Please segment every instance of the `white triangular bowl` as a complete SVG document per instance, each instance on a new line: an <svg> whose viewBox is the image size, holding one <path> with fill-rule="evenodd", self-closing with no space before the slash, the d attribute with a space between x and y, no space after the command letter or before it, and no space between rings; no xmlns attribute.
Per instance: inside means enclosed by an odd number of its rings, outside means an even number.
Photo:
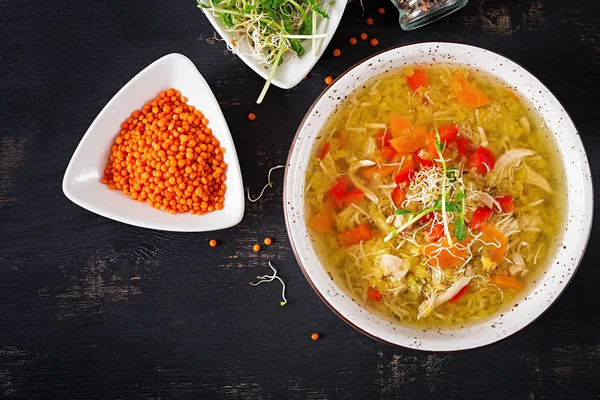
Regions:
<svg viewBox="0 0 600 400"><path fill-rule="evenodd" d="M302 43L307 52L300 58L293 56L288 57L277 69L271 82L274 85L283 89L289 89L297 85L311 70L320 58L327 47L339 25L347 3L347 0L339 0L334 2L331 6L326 8L329 18L325 19L319 17L319 22L317 26L317 33L320 34L326 33L328 37L316 40L317 54L313 55L311 40L307 40ZM266 80L270 72L269 65L266 69L264 64L259 64L253 57L249 55L249 48L246 42L231 32L227 32L227 28L222 22L219 17L213 15L212 12L206 9L202 9L211 24L225 42L231 44L234 39L240 44L236 53L245 64Z"/></svg>
<svg viewBox="0 0 600 400"><path fill-rule="evenodd" d="M242 177L233 139L219 105L207 83L191 61L183 55L174 53L163 57L148 66L127 83L108 103L97 116L81 140L66 170L63 181L63 193L74 203L88 210L105 217L131 225L159 230L189 232L209 231L227 228L238 224L244 216L244 201ZM169 88L175 88L188 98L188 102L204 113L215 136L226 150L224 161L228 164L226 181L227 187L223 210L202 215L182 214L172 215L164 211L156 210L144 202L135 201L118 190L112 191L100 181L103 175L112 145L121 128L121 124L136 110L141 108L161 92Z"/></svg>

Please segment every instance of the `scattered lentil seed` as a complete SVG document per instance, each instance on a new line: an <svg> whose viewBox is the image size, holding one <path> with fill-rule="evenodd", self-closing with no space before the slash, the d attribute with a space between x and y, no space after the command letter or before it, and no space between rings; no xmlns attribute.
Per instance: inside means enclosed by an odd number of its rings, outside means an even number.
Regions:
<svg viewBox="0 0 600 400"><path fill-rule="evenodd" d="M249 113L248 116L248 120L253 121L256 119L256 115L253 113Z"/></svg>
<svg viewBox="0 0 600 400"><path fill-rule="evenodd" d="M368 36L366 32L365 34L364 32L360 34L360 38L363 40L367 40Z"/></svg>
<svg viewBox="0 0 600 400"><path fill-rule="evenodd" d="M370 17L366 19L366 24L370 26L374 24L374 22L373 18Z"/></svg>
<svg viewBox="0 0 600 400"><path fill-rule="evenodd" d="M210 240L209 243L210 247L216 247L217 245L217 241L214 239Z"/></svg>
<svg viewBox="0 0 600 400"><path fill-rule="evenodd" d="M386 10L385 8L381 7L382 8L378 8L380 9L378 10L380 14L383 14L381 15L385 14Z"/></svg>
<svg viewBox="0 0 600 400"><path fill-rule="evenodd" d="M319 338L319 337L318 333L314 333L311 335L311 339L314 341L318 340Z"/></svg>
<svg viewBox="0 0 600 400"><path fill-rule="evenodd" d="M327 76L325 79L325 83L328 85L331 85L333 82L333 78L331 76Z"/></svg>
<svg viewBox="0 0 600 400"><path fill-rule="evenodd" d="M336 49L333 50L333 56L338 57L341 55L341 50L336 48Z"/></svg>
<svg viewBox="0 0 600 400"><path fill-rule="evenodd" d="M260 251L260 246L259 244L255 244L253 247L253 251L256 252Z"/></svg>
<svg viewBox="0 0 600 400"><path fill-rule="evenodd" d="M272 239L268 237L264 239L264 244L268 246L272 244Z"/></svg>
<svg viewBox="0 0 600 400"><path fill-rule="evenodd" d="M351 37L349 40L350 45L354 45L353 46L357 44L357 39L355 37Z"/></svg>
<svg viewBox="0 0 600 400"><path fill-rule="evenodd" d="M370 41L371 46L375 47L375 45L376 47L379 43L378 39L374 38L373 37Z"/></svg>

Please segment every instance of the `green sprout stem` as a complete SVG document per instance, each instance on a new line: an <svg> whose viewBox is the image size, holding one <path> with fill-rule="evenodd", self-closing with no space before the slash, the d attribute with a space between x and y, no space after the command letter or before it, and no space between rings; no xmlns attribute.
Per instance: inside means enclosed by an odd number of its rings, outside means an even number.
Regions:
<svg viewBox="0 0 600 400"><path fill-rule="evenodd" d="M261 104L266 94L272 80L274 76L280 60L283 54L285 48L283 42L281 42L279 48L277 55L274 62L264 86L257 100L257 104Z"/></svg>
<svg viewBox="0 0 600 400"><path fill-rule="evenodd" d="M293 0L287 0L287 2L291 4L297 9L300 11L303 17L303 19L306 18L306 13L304 9L297 3Z"/></svg>
<svg viewBox="0 0 600 400"><path fill-rule="evenodd" d="M422 218L430 212L437 210L435 207L431 207L424 210L410 218L407 222L398 228L392 230L384 239L384 243L390 240L398 234L402 232L411 226Z"/></svg>
<svg viewBox="0 0 600 400"><path fill-rule="evenodd" d="M444 228L445 235L447 236L449 246L453 246L452 238L450 232L448 225L448 220L446 212L446 194L447 168L445 160L443 156L443 152L445 145L441 140L439 132L436 127L436 150L440 158L442 166L443 171L442 178L441 209Z"/></svg>

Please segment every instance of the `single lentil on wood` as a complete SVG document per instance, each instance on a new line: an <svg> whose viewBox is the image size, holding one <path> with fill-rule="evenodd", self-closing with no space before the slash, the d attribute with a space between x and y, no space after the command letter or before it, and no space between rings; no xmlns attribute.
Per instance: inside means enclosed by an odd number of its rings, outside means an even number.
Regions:
<svg viewBox="0 0 600 400"><path fill-rule="evenodd" d="M128 119L122 123L121 130L112 147L102 182L113 190L120 190L135 200L145 201L157 209L167 211L173 214L182 213L202 214L223 209L226 187L225 181L227 164L223 161L225 150L214 136L203 113L187 103L187 99L173 88L162 92L140 110L134 111Z"/></svg>

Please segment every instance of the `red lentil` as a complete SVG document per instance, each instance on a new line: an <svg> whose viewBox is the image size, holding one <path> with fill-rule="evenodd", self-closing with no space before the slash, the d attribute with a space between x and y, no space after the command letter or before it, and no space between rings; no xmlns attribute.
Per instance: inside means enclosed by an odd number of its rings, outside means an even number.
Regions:
<svg viewBox="0 0 600 400"><path fill-rule="evenodd" d="M208 122L203 113L187 103L187 99L174 89L168 89L140 109L133 112L129 118L122 123L120 132L111 148L111 152L101 181L113 190L120 190L135 200L147 202L150 206L173 214L180 213L202 214L223 209L223 205L226 187L225 181L227 164L222 160L225 151L207 126Z"/></svg>

